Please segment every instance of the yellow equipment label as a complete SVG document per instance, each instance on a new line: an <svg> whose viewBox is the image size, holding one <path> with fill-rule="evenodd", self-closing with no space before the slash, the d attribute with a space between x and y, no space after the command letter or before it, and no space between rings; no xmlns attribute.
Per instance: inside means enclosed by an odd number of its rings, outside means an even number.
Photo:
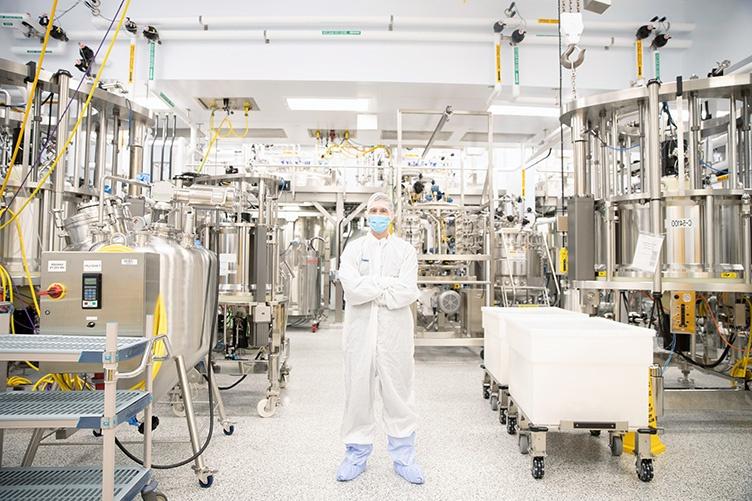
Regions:
<svg viewBox="0 0 752 501"><path fill-rule="evenodd" d="M538 24L559 24L559 23L558 19L540 18L536 20Z"/></svg>
<svg viewBox="0 0 752 501"><path fill-rule="evenodd" d="M601 270L600 272L599 270L597 276L603 278L607 277L607 272L605 270Z"/></svg>
<svg viewBox="0 0 752 501"><path fill-rule="evenodd" d="M642 40L636 40L635 45L636 56L637 74L637 79L640 80L643 78L644 71L643 60L643 44Z"/></svg>
<svg viewBox="0 0 752 501"><path fill-rule="evenodd" d="M501 83L501 45L497 42L495 45L495 55L496 83L499 84Z"/></svg>
<svg viewBox="0 0 752 501"><path fill-rule="evenodd" d="M734 279L738 278L738 274L735 272L722 272L720 276L725 279Z"/></svg>
<svg viewBox="0 0 752 501"><path fill-rule="evenodd" d="M559 271L562 275L568 273L568 248L561 248L559 251Z"/></svg>
<svg viewBox="0 0 752 501"><path fill-rule="evenodd" d="M671 293L670 307L671 333L690 334L694 334L696 326L695 318L696 302L696 296L694 291L675 291Z"/></svg>
<svg viewBox="0 0 752 501"><path fill-rule="evenodd" d="M135 50L136 48L135 41L131 41L130 48L129 68L128 79L128 83L131 84L134 82L134 78L135 56Z"/></svg>
<svg viewBox="0 0 752 501"><path fill-rule="evenodd" d="M523 169L521 172L521 185L522 183L521 190L521 196L524 198L526 194L526 171L523 167Z"/></svg>

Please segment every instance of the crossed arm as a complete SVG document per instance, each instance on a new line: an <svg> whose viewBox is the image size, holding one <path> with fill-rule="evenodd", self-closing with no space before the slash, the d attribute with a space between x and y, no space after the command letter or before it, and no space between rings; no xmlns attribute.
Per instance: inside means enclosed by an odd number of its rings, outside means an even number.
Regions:
<svg viewBox="0 0 752 501"><path fill-rule="evenodd" d="M420 296L417 286L417 259L414 249L410 248L403 260L397 277L384 277L361 275L358 269L358 256L346 248L343 253L338 276L343 287L346 299L351 305L359 305L374 301L389 309L399 309L408 306Z"/></svg>

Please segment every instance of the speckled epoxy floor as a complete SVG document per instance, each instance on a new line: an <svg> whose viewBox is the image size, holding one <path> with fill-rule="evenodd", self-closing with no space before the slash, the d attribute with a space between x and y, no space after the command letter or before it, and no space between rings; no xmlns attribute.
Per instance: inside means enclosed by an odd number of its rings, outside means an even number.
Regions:
<svg viewBox="0 0 752 501"><path fill-rule="evenodd" d="M606 439L582 434L550 434L545 478L539 482L531 478L528 457L518 454L516 438L507 435L481 394L479 361L476 354L466 349L417 349L417 400L421 419L418 437L418 456L428 478L424 486L411 486L393 473L383 440L377 443L366 472L352 483L340 484L333 479L343 451L338 434L342 408L340 331L333 326L317 332L291 331L293 370L282 408L273 419L257 418L254 406L265 390L264 375L252 376L224 396L228 411L237 420L235 435L228 437L218 432L205 456L209 466L218 469L212 489L200 490L189 467L155 473L162 489L171 500L238 500L253 499L286 500L424 499L429 500L564 499L591 500L614 499L752 499L752 412L698 413L673 413L662 420L668 452L656 461L656 478L649 484L643 484L635 477L632 457L611 458ZM155 462L172 462L189 455L184 423L162 405L159 414L163 422L155 434ZM42 446L35 464L84 464L99 460L98 447L78 446ZM4 466L19 464L29 432L7 432ZM78 442L94 442L93 438L80 433L72 439ZM227 384L235 378L222 375L219 382ZM199 414L206 416L206 405L199 405ZM119 433L126 438L137 437L129 431ZM203 435L207 419L201 417Z"/></svg>

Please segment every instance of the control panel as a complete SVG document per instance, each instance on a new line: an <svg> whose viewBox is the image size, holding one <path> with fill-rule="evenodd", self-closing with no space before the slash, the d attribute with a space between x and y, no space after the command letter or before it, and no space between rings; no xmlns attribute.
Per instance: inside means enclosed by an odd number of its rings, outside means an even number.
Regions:
<svg viewBox="0 0 752 501"><path fill-rule="evenodd" d="M84 273L82 276L82 309L102 309L102 273Z"/></svg>

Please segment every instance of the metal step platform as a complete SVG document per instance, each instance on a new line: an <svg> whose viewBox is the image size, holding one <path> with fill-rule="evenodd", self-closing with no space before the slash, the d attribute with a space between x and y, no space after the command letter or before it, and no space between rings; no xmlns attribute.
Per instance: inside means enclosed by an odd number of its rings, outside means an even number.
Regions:
<svg viewBox="0 0 752 501"><path fill-rule="evenodd" d="M0 361L7 361L28 360L54 362L94 363L102 363L102 356L105 351L106 341L105 336L31 335L0 335ZM149 344L149 339L141 337L122 337L117 339L117 356L120 361L131 359L142 355Z"/></svg>
<svg viewBox="0 0 752 501"><path fill-rule="evenodd" d="M104 391L76 391L24 392L16 391L0 393L0 428L58 428L99 429L104 415ZM146 407L152 398L149 393L142 391L117 391L115 416L118 423L123 423Z"/></svg>
<svg viewBox="0 0 752 501"><path fill-rule="evenodd" d="M0 468L0 498L4 501L100 501L102 497L102 469L97 467L77 467L67 468L45 467L35 467L25 468ZM137 497L150 480L150 471L136 466L116 467L114 500L130 500Z"/></svg>

